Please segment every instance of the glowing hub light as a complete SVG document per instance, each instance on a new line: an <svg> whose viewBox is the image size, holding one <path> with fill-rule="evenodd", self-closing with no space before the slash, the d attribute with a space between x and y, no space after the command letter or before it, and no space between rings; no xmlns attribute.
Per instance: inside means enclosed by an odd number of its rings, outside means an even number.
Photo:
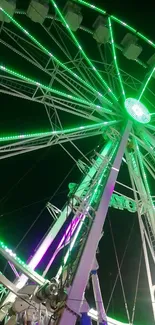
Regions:
<svg viewBox="0 0 155 325"><path fill-rule="evenodd" d="M149 123L151 118L150 114L148 110L142 103L137 100L133 98L127 98L125 101L125 107L129 115L134 119L140 123L144 124Z"/></svg>

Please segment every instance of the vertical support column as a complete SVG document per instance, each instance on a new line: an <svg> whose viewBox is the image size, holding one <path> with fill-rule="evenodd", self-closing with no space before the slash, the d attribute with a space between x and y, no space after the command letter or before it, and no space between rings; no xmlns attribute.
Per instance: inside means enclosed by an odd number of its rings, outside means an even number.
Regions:
<svg viewBox="0 0 155 325"><path fill-rule="evenodd" d="M98 274L97 275L97 270L92 270L91 275L92 273L92 283L93 289L95 300L96 307L98 314L98 321L99 325L107 325L107 320L106 313L105 311L103 302L102 297L99 281Z"/></svg>
<svg viewBox="0 0 155 325"><path fill-rule="evenodd" d="M108 209L111 196L112 195L117 177L127 143L132 125L132 121L129 121L122 136L111 170L107 178L102 197L93 223L91 228L84 248L83 253L76 272L72 285L69 291L66 306L63 312L60 320L58 325L64 325L68 324L71 325L75 325L77 318L78 313L79 315L81 305L84 298L84 294L89 277L91 271L93 267L93 263L95 259L96 252L101 235L106 216Z"/></svg>

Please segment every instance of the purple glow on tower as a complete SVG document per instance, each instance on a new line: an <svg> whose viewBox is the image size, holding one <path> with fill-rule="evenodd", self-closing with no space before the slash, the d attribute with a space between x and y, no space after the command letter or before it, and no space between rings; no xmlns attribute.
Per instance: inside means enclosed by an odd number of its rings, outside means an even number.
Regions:
<svg viewBox="0 0 155 325"><path fill-rule="evenodd" d="M19 275L14 265L9 261L8 262L8 263L10 266L16 277L19 278Z"/></svg>
<svg viewBox="0 0 155 325"><path fill-rule="evenodd" d="M65 233L61 239L54 253L45 270L43 274L44 277L47 273L50 267L54 261L58 253L64 246L68 244L77 227L78 227L78 225L81 219L80 217L76 217L73 221L71 221Z"/></svg>

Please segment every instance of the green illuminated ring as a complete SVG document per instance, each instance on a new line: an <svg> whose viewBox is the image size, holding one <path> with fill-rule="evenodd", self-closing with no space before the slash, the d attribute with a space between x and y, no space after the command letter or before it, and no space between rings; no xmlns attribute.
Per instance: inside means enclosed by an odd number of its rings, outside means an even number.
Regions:
<svg viewBox="0 0 155 325"><path fill-rule="evenodd" d="M146 37L146 36L139 32L134 28L118 18L113 15L111 15L110 18L115 21L121 25L125 27L132 32L138 36L149 44L154 48L155 48L155 43L151 40ZM81 4L94 10L97 12L98 12L103 15L106 15L107 13L106 11L99 7L95 5L90 3L90 2L82 0L72 0L75 2Z"/></svg>

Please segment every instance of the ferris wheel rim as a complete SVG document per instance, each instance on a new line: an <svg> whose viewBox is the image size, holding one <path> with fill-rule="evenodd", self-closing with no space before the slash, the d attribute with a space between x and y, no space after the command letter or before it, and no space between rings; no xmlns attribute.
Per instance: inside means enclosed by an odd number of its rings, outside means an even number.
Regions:
<svg viewBox="0 0 155 325"><path fill-rule="evenodd" d="M125 96L123 84L121 78L121 76L122 71L118 69L116 54L116 50L114 41L113 37L112 24L112 19L117 20L116 17L111 15L112 16L108 16L108 22L110 31L110 35L111 39L110 41L112 48L114 59L115 57L114 63L115 69L116 67L117 73L118 81L122 90L122 93L125 101ZM36 45L40 43L25 29L14 19L10 17L10 15L5 12L5 10L1 8L1 9L15 24L18 27L24 32L26 36L29 36L31 40L35 41ZM56 1L51 0L51 2L54 6L58 14L59 20L64 19L55 2ZM90 7L91 9L96 10L96 8L94 5L89 4L85 1L81 0L73 1L75 2L83 4L84 4ZM149 76L140 95L140 97L142 96L152 75L154 71L154 69ZM71 31L69 26L67 25L64 26L70 33L73 39L77 42L76 38ZM7 69L5 66L1 65L1 69L5 71L5 70L9 73L13 74L15 73L11 70ZM134 32L136 31L135 30L123 22L122 25L126 28L130 28ZM107 15L107 13L101 9L99 7L97 10L99 10L101 14L106 15ZM52 55L44 46L44 49L49 55L53 57L53 53ZM32 79L27 78L27 82L33 83ZM95 72L96 72L95 66L91 63L90 67L93 67ZM39 82L35 82L38 87L41 85ZM139 37L143 34L139 33ZM16 74L18 75L16 76L20 78L20 75ZM150 46L151 45L153 43L149 42ZM154 129L153 125L150 127ZM142 38L146 41L145 37ZM70 96L68 97L73 97L74 99L74 96ZM26 80L25 76L23 78ZM76 44L79 46L79 43ZM84 53L83 51L83 55L85 55ZM105 113L107 113L106 111L105 109ZM88 63L90 63L89 60ZM82 102L85 103L85 101ZM98 108L100 108L99 105ZM86 28L85 29L87 32ZM22 139L22 134L21 137ZM65 20L64 23L65 24Z"/></svg>
<svg viewBox="0 0 155 325"><path fill-rule="evenodd" d="M131 139L132 139L134 144L137 149L136 148L137 152L139 152L139 148L138 150L139 146L139 143L138 145L136 138L134 134L134 131L131 135ZM149 144L151 141L149 137L149 132L147 133L148 135L147 142L148 140L147 145L148 147L149 145ZM109 27L111 23L111 22L109 19ZM121 86L121 77L119 80ZM142 128L143 131L143 128L144 127L140 126L140 130ZM138 156L138 153L137 156L135 157L141 157L142 159L142 156ZM40 84L39 82L37 86L40 86ZM5 70L4 67L3 65L3 70ZM112 38L112 34L111 32L111 36ZM117 71L118 73L120 72L118 71ZM122 91L123 93L123 88ZM114 51L114 48L113 49Z"/></svg>

